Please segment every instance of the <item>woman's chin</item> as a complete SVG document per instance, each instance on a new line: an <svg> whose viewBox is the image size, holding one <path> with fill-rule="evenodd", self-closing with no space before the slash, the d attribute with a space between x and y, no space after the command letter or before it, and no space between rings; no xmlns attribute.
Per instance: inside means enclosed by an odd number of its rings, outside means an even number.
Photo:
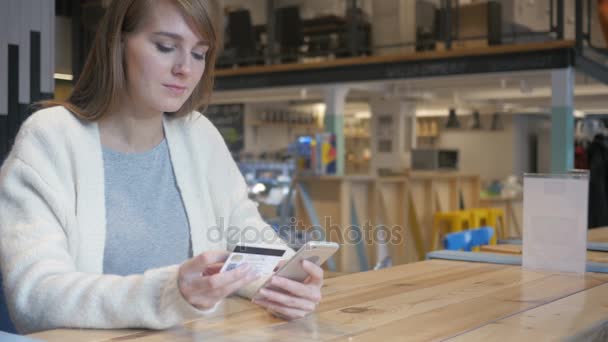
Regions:
<svg viewBox="0 0 608 342"><path fill-rule="evenodd" d="M179 111L180 109L183 105L183 103L178 103L180 104L176 104L159 106L160 111L166 113L171 113Z"/></svg>

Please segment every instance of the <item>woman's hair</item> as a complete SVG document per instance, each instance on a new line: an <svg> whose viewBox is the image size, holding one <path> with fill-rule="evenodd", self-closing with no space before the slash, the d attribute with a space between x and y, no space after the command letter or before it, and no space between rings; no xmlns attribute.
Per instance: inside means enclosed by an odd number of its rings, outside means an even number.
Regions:
<svg viewBox="0 0 608 342"><path fill-rule="evenodd" d="M112 0L98 27L93 46L88 55L83 69L67 101L58 101L54 100L39 102L40 107L63 105L78 117L89 120L94 120L98 119L110 110L120 99L121 94L125 94L127 84L124 60L124 45L120 43L124 34L134 32L144 20L147 13L157 0ZM184 16L194 27L202 37L209 42L209 48L206 54L204 74L192 93L179 110L171 115L182 116L208 105L214 82L214 69L216 58L221 42L221 17L218 0L168 0L175 4Z"/></svg>

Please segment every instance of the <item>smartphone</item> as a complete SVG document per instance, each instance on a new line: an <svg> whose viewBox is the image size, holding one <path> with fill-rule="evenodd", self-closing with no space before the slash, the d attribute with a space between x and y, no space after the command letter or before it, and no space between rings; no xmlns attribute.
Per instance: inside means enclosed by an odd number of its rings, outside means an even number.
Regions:
<svg viewBox="0 0 608 342"><path fill-rule="evenodd" d="M308 273L302 268L302 261L307 260L319 266L323 264L328 259L339 249L339 245L335 242L319 241L310 241L300 248L297 253L282 266L274 275L288 278L295 281L302 282L308 277ZM265 287L268 284L264 284Z"/></svg>

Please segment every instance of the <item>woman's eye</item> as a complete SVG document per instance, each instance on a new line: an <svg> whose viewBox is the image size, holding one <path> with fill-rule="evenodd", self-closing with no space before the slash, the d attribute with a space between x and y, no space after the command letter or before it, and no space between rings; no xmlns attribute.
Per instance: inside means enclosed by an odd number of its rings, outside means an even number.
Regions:
<svg viewBox="0 0 608 342"><path fill-rule="evenodd" d="M174 50L174 47L170 46L166 46L162 44L158 44L158 42L156 45L157 49L161 52L166 53L170 52Z"/></svg>
<svg viewBox="0 0 608 342"><path fill-rule="evenodd" d="M192 55L195 59L200 60L205 60L206 55L204 53L200 54L202 53L192 53Z"/></svg>

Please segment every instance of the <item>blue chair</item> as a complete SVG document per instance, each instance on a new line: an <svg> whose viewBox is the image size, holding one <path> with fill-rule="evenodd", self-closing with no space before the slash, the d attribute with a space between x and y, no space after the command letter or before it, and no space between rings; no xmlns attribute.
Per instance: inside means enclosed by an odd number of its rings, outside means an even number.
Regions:
<svg viewBox="0 0 608 342"><path fill-rule="evenodd" d="M472 230L472 236L471 247L475 247L490 244L495 234L494 228L487 226Z"/></svg>
<svg viewBox="0 0 608 342"><path fill-rule="evenodd" d="M443 241L445 250L458 250L471 251L475 247L489 244L491 239L494 234L494 229L490 227L481 227L481 228L452 233L446 235Z"/></svg>
<svg viewBox="0 0 608 342"><path fill-rule="evenodd" d="M16 330L9 315L6 300L3 289L2 279L0 275L0 331L12 333L16 333Z"/></svg>

